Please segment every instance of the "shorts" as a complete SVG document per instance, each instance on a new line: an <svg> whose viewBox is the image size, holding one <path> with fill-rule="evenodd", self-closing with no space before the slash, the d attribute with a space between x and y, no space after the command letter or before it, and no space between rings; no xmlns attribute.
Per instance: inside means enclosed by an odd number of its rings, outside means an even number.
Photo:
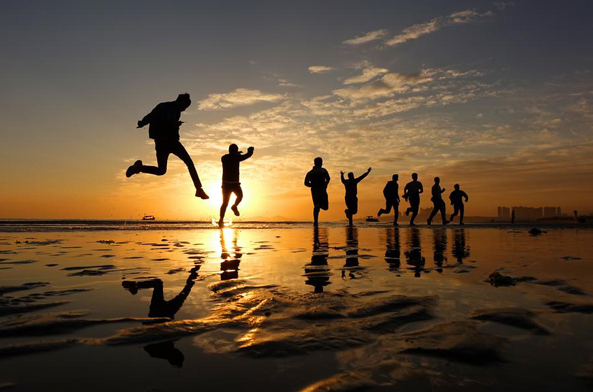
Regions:
<svg viewBox="0 0 593 392"><path fill-rule="evenodd" d="M347 208L350 214L356 214L358 210L358 199L357 197L353 197L351 198L346 198L345 200Z"/></svg>
<svg viewBox="0 0 593 392"><path fill-rule="evenodd" d="M314 207L319 208L323 210L328 210L329 206L328 196L326 188L311 188L311 193L314 206Z"/></svg>

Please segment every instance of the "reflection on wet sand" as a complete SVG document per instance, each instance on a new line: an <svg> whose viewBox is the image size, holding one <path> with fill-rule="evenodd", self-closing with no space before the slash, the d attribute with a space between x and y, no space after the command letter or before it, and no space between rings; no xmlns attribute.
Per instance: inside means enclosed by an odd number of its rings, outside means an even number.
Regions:
<svg viewBox="0 0 593 392"><path fill-rule="evenodd" d="M400 234L400 228L395 228L389 227L386 231L386 243L385 260L388 265L388 270L398 272L401 265L401 261L400 259L401 255Z"/></svg>
<svg viewBox="0 0 593 392"><path fill-rule="evenodd" d="M456 259L458 263L462 264L464 259L470 257L470 248L468 244L467 246L466 239L466 233L464 228L454 229L453 235L453 239L454 243L453 245L452 254Z"/></svg>
<svg viewBox="0 0 593 392"><path fill-rule="evenodd" d="M342 278L345 278L347 270L348 272L348 276L352 279L356 279L355 271L362 269L359 264L359 251L358 232L358 228L352 226L346 227L346 260L344 266L342 270Z"/></svg>
<svg viewBox="0 0 593 392"><path fill-rule="evenodd" d="M435 270L439 273L443 273L443 264L447 262L447 257L445 256L447 245L447 231L441 228L433 229L433 233L434 247L433 245Z"/></svg>
<svg viewBox="0 0 593 392"><path fill-rule="evenodd" d="M313 250L311 259L311 263L305 266L305 275L307 279L305 283L314 287L314 293L323 293L324 287L332 283L329 282L331 273L328 264L329 249L328 240L328 233L327 228L314 227L313 238Z"/></svg>
<svg viewBox="0 0 593 392"><path fill-rule="evenodd" d="M122 282L122 286L132 294L135 295L139 290L146 289L153 289L148 315L156 320L143 322L143 324L151 324L164 322L162 318L173 320L176 313L180 310L191 291L195 283L200 265L196 265L190 271L184 287L172 300L165 300L162 280L157 278L146 280L135 281L127 280ZM184 359L183 353L175 347L175 340L155 343L145 346L144 349L151 357L167 360L172 366L178 367L182 367Z"/></svg>
<svg viewBox="0 0 593 392"><path fill-rule="evenodd" d="M420 277L425 265L425 257L422 256L421 248L421 244L420 229L415 227L410 228L410 237L408 243L408 249L405 253L407 265L411 266L409 269L414 271L414 277Z"/></svg>
<svg viewBox="0 0 593 392"><path fill-rule="evenodd" d="M228 228L220 230L221 260L221 280L237 279L239 276L239 266L242 256L242 248L238 246L238 231ZM232 236L233 252L232 257L229 252L226 245L229 236Z"/></svg>

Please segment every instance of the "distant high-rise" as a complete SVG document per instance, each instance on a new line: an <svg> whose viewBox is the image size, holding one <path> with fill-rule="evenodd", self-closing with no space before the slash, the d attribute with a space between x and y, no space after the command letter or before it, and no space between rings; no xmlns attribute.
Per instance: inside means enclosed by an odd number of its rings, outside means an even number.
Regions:
<svg viewBox="0 0 593 392"><path fill-rule="evenodd" d="M500 207L499 205L498 210L498 219L505 220L509 220L510 218L510 208L506 207Z"/></svg>
<svg viewBox="0 0 593 392"><path fill-rule="evenodd" d="M542 207L528 207L518 206L516 207L512 207L512 210L515 211L515 216L517 220L535 220L540 219L544 216Z"/></svg>
<svg viewBox="0 0 593 392"><path fill-rule="evenodd" d="M544 218L548 218L557 217L561 215L561 208L559 207L545 207L544 206L543 211Z"/></svg>

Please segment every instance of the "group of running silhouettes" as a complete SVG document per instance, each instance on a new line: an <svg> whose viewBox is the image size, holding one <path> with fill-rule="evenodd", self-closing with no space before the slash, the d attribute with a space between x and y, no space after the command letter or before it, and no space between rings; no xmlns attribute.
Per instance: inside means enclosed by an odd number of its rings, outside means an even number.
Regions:
<svg viewBox="0 0 593 392"><path fill-rule="evenodd" d="M160 176L166 173L169 154L175 155L186 164L196 189L196 197L203 199L210 199L203 189L197 171L189 154L180 142L179 129L183 123L180 119L181 115L191 104L190 94L180 94L175 101L160 103L137 124L139 129L149 124L149 138L154 139L158 166L146 166L139 159L126 170L126 177L141 173L146 173ZM219 226L223 226L225 214L232 194L236 197L231 209L236 216L241 215L237 207L244 197L240 182L240 163L253 155L254 147L249 147L247 153L243 154L236 144L230 144L228 153L221 158L223 168L222 185L222 204L220 210ZM304 184L310 188L314 206L314 224L318 225L320 210L329 210L327 187L330 181L329 173L323 166L323 159L319 157L314 159L314 167L307 173ZM346 216L351 227L353 223L353 217L358 211L358 202L357 191L358 185L371 171L370 167L365 173L356 178L350 171L345 179L343 170L341 174L341 181L345 188ZM406 215L412 214L409 225L413 226L419 211L420 195L423 191L423 185L418 179L418 175L414 173L411 181L405 187L402 197L409 202L410 207L406 209ZM378 216L394 211L394 225L398 224L400 198L399 194L398 175L394 174L391 181L387 182L383 191L387 206L379 210ZM446 218L446 205L441 195L446 191L440 187L440 179L436 176L432 190L433 210L427 222L429 226L438 212L440 212L444 226L450 222ZM459 224L463 226L464 202L468 201L468 195L456 183L449 197L454 210L450 220L459 215Z"/></svg>

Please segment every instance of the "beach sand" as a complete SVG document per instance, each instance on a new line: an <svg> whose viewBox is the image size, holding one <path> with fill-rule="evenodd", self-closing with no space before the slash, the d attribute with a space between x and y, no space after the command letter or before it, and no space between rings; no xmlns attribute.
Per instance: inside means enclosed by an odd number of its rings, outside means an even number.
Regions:
<svg viewBox="0 0 593 392"><path fill-rule="evenodd" d="M310 225L266 224L234 228L140 227L117 230L52 229L0 232L0 387L23 391L170 391L201 390L234 391L391 391L460 390L477 391L583 391L590 390L593 373L593 229L553 226L540 235L530 235L527 227L391 227L384 225L363 225L352 229L335 224L313 229Z"/></svg>

